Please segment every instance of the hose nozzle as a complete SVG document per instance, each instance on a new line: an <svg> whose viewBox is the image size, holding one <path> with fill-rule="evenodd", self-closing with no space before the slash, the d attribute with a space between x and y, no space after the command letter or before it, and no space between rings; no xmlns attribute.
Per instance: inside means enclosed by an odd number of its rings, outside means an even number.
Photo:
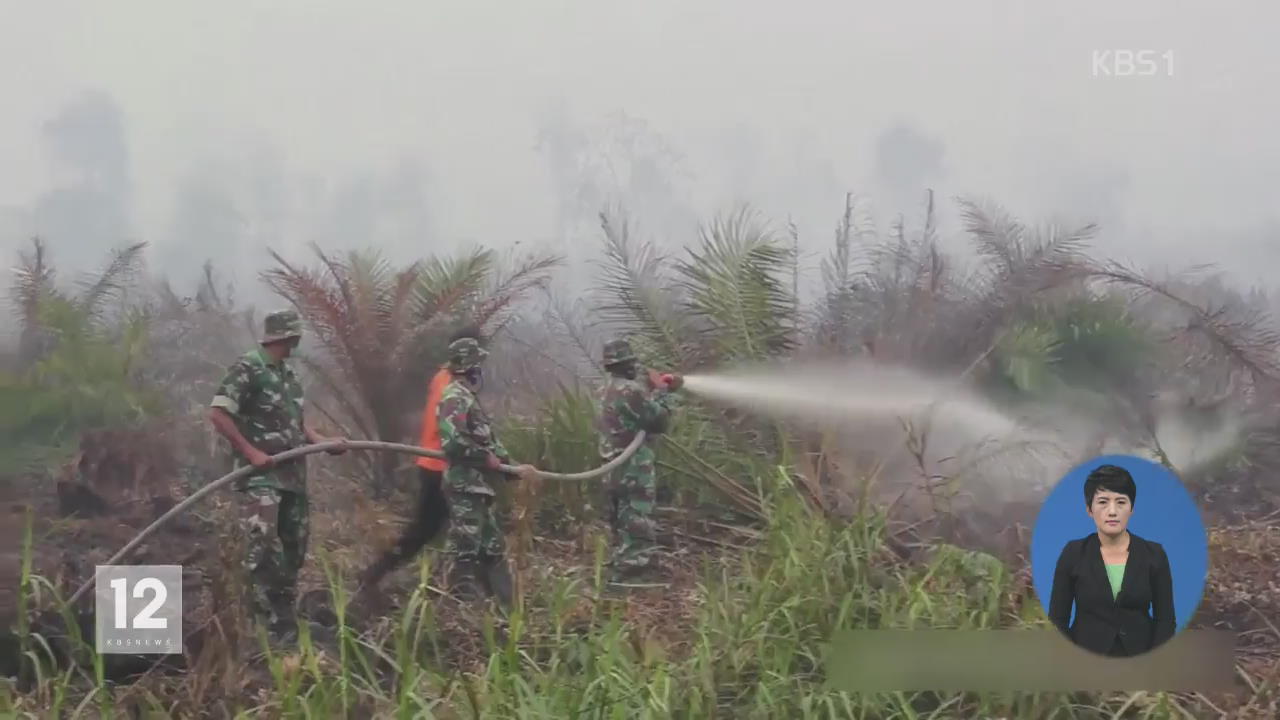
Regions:
<svg viewBox="0 0 1280 720"><path fill-rule="evenodd" d="M648 372L649 386L654 389L658 389L670 391L678 390L684 384L683 377L677 373L666 373L651 369Z"/></svg>

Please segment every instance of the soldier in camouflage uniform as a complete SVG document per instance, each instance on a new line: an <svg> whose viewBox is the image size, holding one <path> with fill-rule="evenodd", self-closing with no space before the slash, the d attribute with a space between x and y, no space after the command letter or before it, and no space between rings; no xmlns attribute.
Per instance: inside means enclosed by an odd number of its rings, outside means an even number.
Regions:
<svg viewBox="0 0 1280 720"><path fill-rule="evenodd" d="M611 561L617 580L639 575L655 567L655 525L652 515L656 499L655 457L651 439L667 430L672 408L670 391L677 389L680 383L678 376L672 376L672 386L668 386L654 371L643 374L629 342L615 339L604 346L603 361L609 377L602 391L600 422L600 455L607 461L617 456L634 440L637 431L644 430L648 436L645 442L628 461L616 469L606 478L605 486L611 523L614 533L614 549Z"/></svg>
<svg viewBox="0 0 1280 720"><path fill-rule="evenodd" d="M511 580L506 562L504 537L492 507L497 496L489 481L498 477L498 464L512 464L508 453L493 433L489 419L474 394L482 382L481 364L488 353L475 338L461 338L450 344L448 368L454 377L444 391L438 407L438 426L441 445L448 464L444 474L444 484L451 515L445 552L454 560L450 584L458 597L474 599L481 589L494 595L506 607L511 601ZM537 476L533 466L521 465L520 474L525 480Z"/></svg>
<svg viewBox="0 0 1280 720"><path fill-rule="evenodd" d="M239 531L247 549L243 562L247 575L249 605L256 618L275 636L288 636L295 628L294 607L297 575L306 557L309 521L305 457L276 464L270 456L310 443L345 442L344 438L325 438L306 425L303 418L303 389L286 360L301 339L301 320L296 312L287 309L267 315L260 347L244 354L230 367L211 401L210 421L233 446L236 468L252 465L257 470L236 484L240 510ZM328 452L339 455L346 450L340 446Z"/></svg>

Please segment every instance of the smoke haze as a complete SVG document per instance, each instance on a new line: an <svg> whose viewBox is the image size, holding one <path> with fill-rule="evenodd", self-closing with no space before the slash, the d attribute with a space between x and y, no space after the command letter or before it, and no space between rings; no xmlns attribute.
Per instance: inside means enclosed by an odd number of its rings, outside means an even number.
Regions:
<svg viewBox="0 0 1280 720"><path fill-rule="evenodd" d="M266 260L265 245L295 256L314 240L333 250L377 244L395 258L475 244L549 247L581 260L599 244L595 215L605 204L623 202L645 231L672 246L692 240L695 221L747 201L780 223L791 218L808 250L825 248L849 190L871 198L882 223L901 213L917 218L923 190L990 196L1029 221L1047 215L1105 224L1096 246L1104 254L1160 267L1215 262L1249 284L1280 258L1271 190L1276 185L1280 99L1273 91L1276 54L1270 31L1280 14L1273 4L1074 3L1068 8L1003 1L958 4L857 2L800 8L767 2L625 3L580 1L521 4L242 2L210 4L9 2L0 34L0 83L8 97L0 126L0 251L11 254L35 232L47 237L60 268L96 268L104 249L129 239L152 242L151 262L188 284L210 255L260 300L255 272ZM1173 50L1173 77L1093 77L1090 54L1105 48Z"/></svg>

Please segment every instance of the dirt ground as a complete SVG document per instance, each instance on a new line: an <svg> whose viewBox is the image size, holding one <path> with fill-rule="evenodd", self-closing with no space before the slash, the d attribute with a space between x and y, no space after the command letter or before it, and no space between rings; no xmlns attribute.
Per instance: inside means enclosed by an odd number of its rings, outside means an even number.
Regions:
<svg viewBox="0 0 1280 720"><path fill-rule="evenodd" d="M32 570L68 595L93 576L94 566L103 563L192 489L162 462L123 457L95 457L94 447L106 447L105 438L90 439L87 449L52 482L29 479L4 485L0 505L8 516L0 526L0 614L4 627L15 626L27 514L33 516ZM313 460L310 556L298 583L303 612L332 618L328 571L340 573L347 592L354 591L353 577L394 541L407 519L394 510L413 506L410 494L380 504L333 467L325 468ZM184 626L186 656L178 665L196 665L214 616L238 603L229 590L234 584L231 492L217 493L195 509L166 524L124 559L131 564L178 564L184 566ZM520 567L517 581L528 587L553 582L556 578L575 577L589 584L598 528L590 528L574 539L533 538L528 548L511 548ZM631 595L628 617L678 641L680 624L671 622L692 612L672 599L692 595L698 556L717 547L712 543L677 542L669 579L683 590L666 594L641 591ZM416 565L392 573L383 583L383 611L409 595L418 582ZM465 664L481 660L483 640L476 636L451 648L451 655ZM466 621L448 601L441 606L440 617L446 624ZM251 653L242 637L220 629L221 642ZM81 613L91 613L95 597L89 592L76 606ZM373 627L379 620L355 608L353 619ZM121 672L136 671L139 663L121 663ZM53 607L46 596L37 611Z"/></svg>
<svg viewBox="0 0 1280 720"><path fill-rule="evenodd" d="M52 484L30 482L1 485L0 507L6 515L0 526L0 618L8 627L16 617L25 512L35 512L34 569L68 594L112 554L191 489L162 459L94 457L90 447L80 459L80 474L71 469ZM1280 521L1273 512L1244 523L1212 526L1211 568L1206 595L1192 625L1230 629L1239 634L1238 662L1259 676L1280 670ZM130 563L181 564L186 568L184 629L188 635L186 666L214 665L248 649L242 638L212 620L234 602L229 587L227 519L229 493L225 493L167 526L129 557ZM339 473L313 465L312 553L300 583L300 594L315 615L326 609L329 584L320 557L350 578L395 538L405 519L397 510L412 506L408 498L384 505L373 502L365 491ZM647 635L676 653L695 619L698 564L707 556L736 552L728 547L750 543L741 536L718 535L714 529L685 527L675 536L668 591L636 591L626 598L626 616ZM574 538L534 538L528 546L511 548L520 565L519 581L527 587L548 585L558 577L579 577L589 586L598 528L586 528ZM464 631L468 624L462 609L444 602L438 612L442 622L459 630L449 653L461 666L481 662L484 642L477 633ZM408 568L391 575L384 584L386 608L408 595L417 582L416 569ZM248 690L259 681L244 673L233 684ZM377 611L357 620L372 628L378 624ZM584 624L592 612L586 599L579 608ZM92 593L84 603L92 608Z"/></svg>

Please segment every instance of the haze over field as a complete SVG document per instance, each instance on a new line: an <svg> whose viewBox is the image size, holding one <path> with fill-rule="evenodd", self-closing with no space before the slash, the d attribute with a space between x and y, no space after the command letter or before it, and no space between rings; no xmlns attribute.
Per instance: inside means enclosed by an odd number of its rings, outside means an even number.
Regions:
<svg viewBox="0 0 1280 720"><path fill-rule="evenodd" d="M1280 483L1280 224L1272 194L1280 184L1275 3L1132 2L651 0L115 2L0 0L0 271L0 510L0 715L363 717L583 717L610 708L627 717L1182 717L1280 717L1280 593L1275 592ZM1232 643L1176 664L1219 668L1237 691L1073 693L1055 664L1052 693L835 692L824 650L842 629L941 627L969 632L1046 626L1031 549L1042 501L1068 469L1112 453L1143 455L1176 472L1200 510L1212 559L1191 627L1233 631ZM272 582L272 653L262 656L246 590L245 559L244 509L269 522L261 496L218 489L235 456L211 403L230 367L261 338L265 312L296 307L304 336L290 363L305 386L306 428L324 436L425 445L426 394L460 325L474 325L488 348L479 398L503 454L544 471L543 482L491 482L497 503L444 502L409 454L361 450L309 459L304 495L280 496L280 538L306 514L297 590ZM86 630L106 614L68 599L108 560L182 567L182 654L94 653ZM624 336L644 369L685 377L659 439L604 481L600 454L604 347ZM501 591L508 565L516 600L504 622L458 591L465 559L432 548L472 544L466 508L484 512L477 583ZM635 578L614 563L640 548L652 520L657 563ZM1127 52L1155 61L1151 75L1115 77ZM288 595L296 595L301 644L289 633ZM1194 523L1169 531L1197 540ZM1211 262L1219 274L1181 272Z"/></svg>
<svg viewBox="0 0 1280 720"><path fill-rule="evenodd" d="M152 242L151 262L189 286L208 255L244 283L266 259L262 243L294 255L313 239L331 250L377 244L396 259L469 243L553 247L579 259L597 250L596 212L621 199L644 227L674 245L690 240L695 223L742 200L783 224L791 216L807 249L826 248L846 190L869 197L883 223L899 211L918 219L923 189L990 196L1029 220L1049 215L1102 223L1099 251L1144 265L1174 267L1213 261L1249 284L1280 260L1272 190L1280 167L1273 28L1280 9L1262 2L1214 5L1160 2L1046 4L849 2L806 8L754 1L618 3L591 1L525 3L132 3L8 2L0 28L0 84L9 100L0 122L0 247L7 258L34 233L42 234L66 271L100 263L104 251L127 237ZM1173 77L1092 77L1091 54L1103 48L1173 50ZM944 237L954 209L943 202ZM255 280L249 297L269 297Z"/></svg>

